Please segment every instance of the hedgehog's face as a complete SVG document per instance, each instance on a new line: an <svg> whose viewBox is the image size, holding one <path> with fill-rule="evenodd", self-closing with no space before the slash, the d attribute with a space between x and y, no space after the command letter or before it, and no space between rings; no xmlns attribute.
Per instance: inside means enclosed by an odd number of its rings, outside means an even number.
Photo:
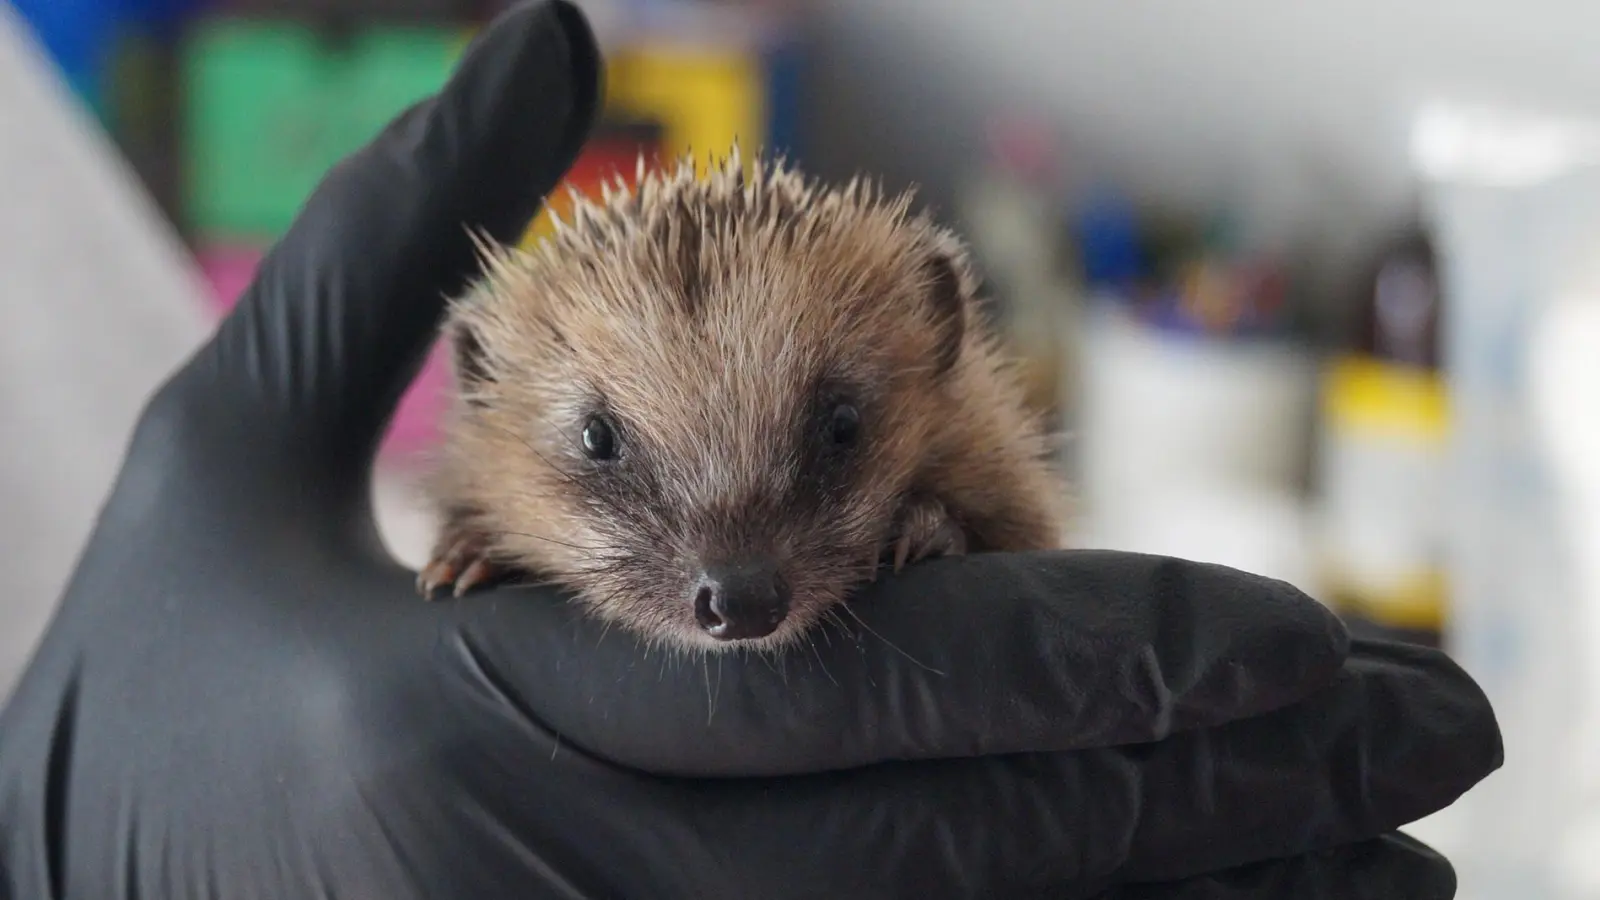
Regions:
<svg viewBox="0 0 1600 900"><path fill-rule="evenodd" d="M571 258L534 276L530 259L502 266L483 293L461 309L453 329L468 403L454 433L455 452L494 466L479 487L499 551L574 587L601 615L672 646L773 648L794 641L874 572L931 450L929 442L966 329L966 271L936 235L866 220L858 229L730 253L723 249L716 272L665 265L658 246L627 256Z"/></svg>
<svg viewBox="0 0 1600 900"><path fill-rule="evenodd" d="M563 555L562 575L572 579L601 610L652 635L715 647L787 642L843 599L849 588L869 576L892 529L898 501L914 477L916 426L904 413L908 399L891 387L892 375L859 365L814 366L784 360L777 342L759 339L748 348L762 360L728 358L732 349L703 334L693 340L681 335L667 358L574 374L573 391L542 443L553 448L547 463L555 473L545 507L569 542L595 550Z"/></svg>

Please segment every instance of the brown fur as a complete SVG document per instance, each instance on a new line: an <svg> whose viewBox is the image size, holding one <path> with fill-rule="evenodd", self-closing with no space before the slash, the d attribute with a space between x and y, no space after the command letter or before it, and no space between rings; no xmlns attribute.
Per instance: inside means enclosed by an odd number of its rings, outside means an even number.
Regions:
<svg viewBox="0 0 1600 900"><path fill-rule="evenodd" d="M645 174L636 189L609 191L601 203L581 201L571 220L533 251L485 246L486 278L452 306L446 332L456 348L458 392L432 488L447 520L434 560L419 580L425 588L486 582L508 573L531 574L569 587L600 616L660 645L682 649L788 646L874 572L885 553L898 563L949 553L1053 548L1060 544L1062 486L997 343L978 316L976 279L960 241L925 216L910 214L910 195L888 198L864 180L833 190L814 184L781 162L758 161L747 178L736 149L723 166L700 179L687 158L673 172ZM688 598L705 555L750 548L775 558L793 594L789 616L775 633L756 641L715 642L696 626ZM860 409L860 441L851 451L830 450L817 425L840 397ZM599 411L615 424L623 456L606 465L585 457L579 441L587 418Z"/></svg>

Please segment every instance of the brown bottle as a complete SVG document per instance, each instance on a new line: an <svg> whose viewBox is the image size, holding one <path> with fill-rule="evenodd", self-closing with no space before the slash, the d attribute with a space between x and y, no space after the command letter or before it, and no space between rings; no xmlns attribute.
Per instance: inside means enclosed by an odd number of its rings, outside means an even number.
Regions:
<svg viewBox="0 0 1600 900"><path fill-rule="evenodd" d="M1412 230L1393 242L1380 256L1364 283L1364 295L1358 307L1356 338L1352 350L1393 367L1436 373L1440 370L1438 341L1442 308L1435 251L1429 236L1421 230Z"/></svg>
<svg viewBox="0 0 1600 900"><path fill-rule="evenodd" d="M1329 362L1323 378L1319 464L1324 585L1327 599L1356 629L1434 646L1439 644L1447 596L1444 568L1444 466L1450 416L1438 347L1443 304L1433 243L1425 231L1414 228L1381 248L1362 279L1351 340Z"/></svg>

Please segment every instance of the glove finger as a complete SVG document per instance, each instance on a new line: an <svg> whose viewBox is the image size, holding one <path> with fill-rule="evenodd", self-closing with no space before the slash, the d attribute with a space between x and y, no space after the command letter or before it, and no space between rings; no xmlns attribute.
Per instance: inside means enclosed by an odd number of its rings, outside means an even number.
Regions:
<svg viewBox="0 0 1600 900"><path fill-rule="evenodd" d="M907 764L746 785L736 782L698 791L686 824L691 834L736 841L741 853L765 853L767 871L794 871L821 857L844 873L868 871L931 896L953 885L1009 885L1013 891L1057 885L1172 881L1375 838L1446 807L1499 766L1503 751L1491 709L1478 687L1441 653L1421 648L1356 644L1344 672L1327 689L1286 710L1138 747ZM846 893L855 875L838 875Z"/></svg>
<svg viewBox="0 0 1600 900"><path fill-rule="evenodd" d="M1285 583L1218 566L1156 556L1100 551L1065 551L1047 554L986 554L922 564L875 584L806 646L780 659L686 658L654 653L633 637L593 621L549 590L517 589L466 599L449 608L416 604L401 608L419 624L415 641L452 654L435 664L496 686L512 708L536 710L541 721L585 751L623 766L667 775L742 776L805 773L892 760L1123 746L1252 716L1293 704L1327 685L1344 662L1349 636L1325 606ZM440 646L434 639L439 614L458 617L459 640ZM394 603L381 614L397 629Z"/></svg>
<svg viewBox="0 0 1600 900"><path fill-rule="evenodd" d="M1343 673L1328 689L1287 710L1138 747L897 765L702 792L688 826L700 835L726 835L748 853L762 834L770 871L792 871L821 856L843 870L871 871L934 895L942 884L1038 887L1110 880L1120 883L1170 881L1375 838L1448 806L1500 765L1503 750L1488 702L1467 676L1436 650L1357 644ZM791 846L783 836L808 835L804 846Z"/></svg>
<svg viewBox="0 0 1600 900"><path fill-rule="evenodd" d="M1093 900L1293 900L1452 900L1457 890L1456 874L1448 860L1428 846L1403 833L1394 832L1373 840L1341 846L1335 849L1249 865L1171 883L1121 886L1095 895Z"/></svg>
<svg viewBox="0 0 1600 900"><path fill-rule="evenodd" d="M1104 755L1083 771L1095 788L1083 801L1109 818L1131 809L1136 811L1120 870L1121 879L1144 881L1172 879L1373 838L1444 809L1503 764L1503 743L1493 710L1479 686L1444 653L1429 648L1355 640L1345 669L1329 688L1294 707L1213 730L1186 733L1144 752L1133 750Z"/></svg>
<svg viewBox="0 0 1600 900"><path fill-rule="evenodd" d="M561 873L599 896L708 896L761 896L769 900L825 896L1045 896L1070 886L1169 882L1374 839L1445 807L1500 765L1501 748L1492 713L1478 688L1441 653L1418 648L1360 645L1341 676L1327 689L1293 708L1140 747L899 763L782 779L652 779L596 761L550 732L532 733L499 715L489 695L449 700L436 725L449 739L428 749L387 747L378 737L327 736L336 746L374 748L372 764L345 760L340 771L363 772L362 810L402 847L425 847L440 860L472 860L425 876L456 879L464 868L507 884L532 855L581 867ZM610 847L606 871L585 871L579 862L595 847ZM537 759L537 789L508 789L521 781Z"/></svg>
<svg viewBox="0 0 1600 900"><path fill-rule="evenodd" d="M184 860L186 883L270 896L319 896L305 878L329 895L382 887L381 896L524 897L534 884L567 883L571 896L812 898L816 897L1041 896L1076 885L1167 882L1377 837L1450 803L1500 763L1499 737L1483 694L1440 653L1357 643L1337 680L1296 706L1208 731L1190 731L1139 747L895 763L786 778L682 779L651 777L595 759L509 699L498 672L466 670L411 643L389 644L390 622L374 632L370 609L333 605L326 625L222 650L197 641L195 652L141 659L142 671L167 666L211 676L157 679L170 688L160 696L120 692L121 680L100 681L120 699L119 716L86 719L64 751L109 785L158 785L127 815L105 813L104 792L80 791L64 842L106 865L97 877L118 884L131 821L137 821L152 879L167 871L161 861ZM199 707L209 709L206 757L237 759L225 798L169 752L126 753L128 725ZM99 882L88 863L74 870L88 896ZM44 808L47 779L39 778L29 805ZM296 880L268 890L249 881L258 876ZM220 652L228 663L196 667L195 659ZM345 621L362 623L366 640L351 640ZM560 685L581 691L585 677L570 673Z"/></svg>
<svg viewBox="0 0 1600 900"><path fill-rule="evenodd" d="M231 428L221 452L249 450L253 466L261 454L290 454L297 466L323 468L328 483L360 481L390 415L434 339L447 296L459 292L478 269L473 230L501 242L514 242L575 159L596 116L600 75L599 51L583 15L568 2L519 3L479 34L442 90L399 115L379 136L328 173L289 230L264 260L253 283L212 340L169 388L208 419L225 418Z"/></svg>

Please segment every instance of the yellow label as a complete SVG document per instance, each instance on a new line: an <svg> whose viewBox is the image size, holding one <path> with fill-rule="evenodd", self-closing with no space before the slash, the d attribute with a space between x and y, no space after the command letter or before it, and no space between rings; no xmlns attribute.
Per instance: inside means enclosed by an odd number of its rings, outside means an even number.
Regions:
<svg viewBox="0 0 1600 900"><path fill-rule="evenodd" d="M1381 588L1371 585L1356 586L1340 580L1337 575L1329 577L1336 606L1341 612L1355 614L1375 623L1395 628L1418 630L1439 630L1444 625L1448 595L1448 583L1444 572L1426 569Z"/></svg>
<svg viewBox="0 0 1600 900"><path fill-rule="evenodd" d="M1445 439L1449 423L1448 392L1442 378L1435 372L1396 365L1369 358L1351 356L1335 360L1325 375L1323 398L1324 413L1329 427L1342 431L1355 431L1378 436L1435 443Z"/></svg>
<svg viewBox="0 0 1600 900"><path fill-rule="evenodd" d="M693 151L696 170L703 175L711 156L724 157L737 139L747 175L753 167L753 157L765 140L765 85L760 58L742 51L644 44L621 49L607 62L604 105L607 110L657 122L663 127L663 163L671 165L679 155ZM531 246L554 231L551 216L564 214L570 205L564 188L557 188L523 237L523 246Z"/></svg>
<svg viewBox="0 0 1600 900"><path fill-rule="evenodd" d="M1443 627L1449 588L1441 563L1445 482L1442 470L1450 420L1447 386L1439 373L1349 354L1333 361L1325 373L1322 396L1325 442L1320 456L1327 584L1339 609L1391 627L1433 630Z"/></svg>
<svg viewBox="0 0 1600 900"><path fill-rule="evenodd" d="M765 96L760 59L745 51L664 46L643 45L622 50L609 61L605 100L609 108L661 122L665 128L664 151L671 158L693 150L698 168L712 155L725 156L737 138L747 164L765 140Z"/></svg>

